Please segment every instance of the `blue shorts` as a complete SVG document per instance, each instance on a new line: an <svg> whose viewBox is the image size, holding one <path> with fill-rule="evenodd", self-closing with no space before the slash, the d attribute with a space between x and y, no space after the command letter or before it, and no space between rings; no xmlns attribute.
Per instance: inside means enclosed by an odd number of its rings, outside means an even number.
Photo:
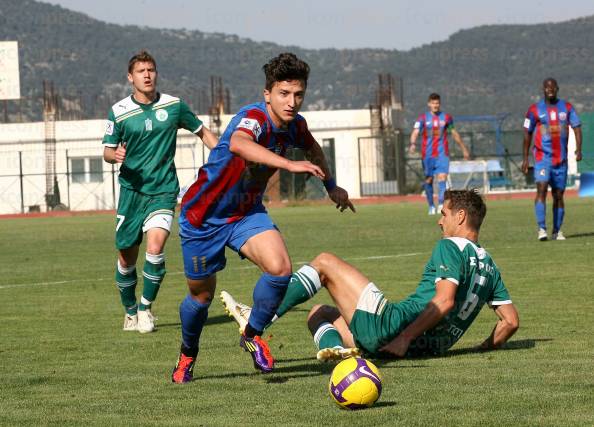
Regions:
<svg viewBox="0 0 594 427"><path fill-rule="evenodd" d="M439 156L437 157L428 157L422 161L423 168L425 177L432 177L438 174L449 174L449 156Z"/></svg>
<svg viewBox="0 0 594 427"><path fill-rule="evenodd" d="M180 233L185 274L187 278L196 280L204 279L225 268L226 262L225 247L229 247L243 258L239 251L248 239L267 230L278 230L265 210L250 213L237 222L216 226L204 225L198 228L186 225L184 227L180 226Z"/></svg>
<svg viewBox="0 0 594 427"><path fill-rule="evenodd" d="M535 182L544 182L549 183L552 189L556 189L565 190L567 181L567 173L568 171L567 162L564 162L554 167L550 159L544 159L534 164L534 176Z"/></svg>

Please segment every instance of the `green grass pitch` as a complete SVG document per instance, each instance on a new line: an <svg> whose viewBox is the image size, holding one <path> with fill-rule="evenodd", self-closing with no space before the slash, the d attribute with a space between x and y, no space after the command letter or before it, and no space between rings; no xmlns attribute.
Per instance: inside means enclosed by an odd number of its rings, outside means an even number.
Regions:
<svg viewBox="0 0 594 427"><path fill-rule="evenodd" d="M115 251L112 244L115 219L108 215L0 220L0 425L255 425L405 425L409 426L446 425L594 425L594 199L568 199L564 230L567 242L537 242L531 200L491 201L480 240L498 264L520 314L521 327L505 350L483 354L471 350L489 334L497 318L486 307L468 332L447 357L377 362L385 385L380 401L370 410L346 412L333 405L326 389L332 367L316 362L314 346L304 321L311 302L289 314L269 330L271 349L277 360L277 370L268 376L255 373L249 355L239 350L237 326L226 316L218 299L213 302L204 332L193 384L179 386L170 382L170 373L177 357L180 335L178 304L186 293L177 228L167 246L167 275L154 310L159 317L157 333L143 335L121 331L123 315L114 281ZM337 213L332 206L298 207L271 210L271 215L283 231L294 264L307 261L321 251L331 251L351 261L376 282L392 301L412 293L433 246L440 235L436 217L427 216L424 203L360 206L357 214ZM258 271L229 251L227 269L219 274L218 290L227 289L241 301L249 302ZM317 302L330 302L323 290L316 298Z"/></svg>

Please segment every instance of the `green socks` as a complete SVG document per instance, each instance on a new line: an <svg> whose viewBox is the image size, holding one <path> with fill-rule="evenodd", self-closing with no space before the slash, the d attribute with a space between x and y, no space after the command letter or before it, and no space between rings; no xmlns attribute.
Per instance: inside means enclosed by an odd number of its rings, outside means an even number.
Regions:
<svg viewBox="0 0 594 427"><path fill-rule="evenodd" d="M156 298L161 284L166 273L165 266L165 257L163 253L155 255L146 253L146 259L143 270L143 292L139 309L142 310L150 309L152 303Z"/></svg>
<svg viewBox="0 0 594 427"><path fill-rule="evenodd" d="M122 267L118 259L115 277L116 283L120 293L121 301L126 310L129 315L136 315L137 309L135 291L137 283L137 279L136 266L134 265L127 267Z"/></svg>
<svg viewBox="0 0 594 427"><path fill-rule="evenodd" d="M318 327L318 328L314 334L314 341L319 351L320 350L326 348L342 347L343 345L342 339L339 333L335 327L331 323L327 322L322 322Z"/></svg>
<svg viewBox="0 0 594 427"><path fill-rule="evenodd" d="M276 312L275 318L273 321L282 316L292 308L312 298L321 288L321 284L318 272L312 267L308 265L304 265L298 270L292 274L285 296Z"/></svg>

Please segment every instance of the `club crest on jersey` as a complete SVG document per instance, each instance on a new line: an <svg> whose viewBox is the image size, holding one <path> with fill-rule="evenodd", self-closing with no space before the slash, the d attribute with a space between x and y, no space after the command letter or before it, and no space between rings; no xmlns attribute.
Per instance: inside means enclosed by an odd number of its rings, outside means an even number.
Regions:
<svg viewBox="0 0 594 427"><path fill-rule="evenodd" d="M148 118L147 118L144 123L145 123L145 130L148 131L152 131L152 120Z"/></svg>
<svg viewBox="0 0 594 427"><path fill-rule="evenodd" d="M440 123L439 121L440 126L445 126L446 123L445 120L440 120Z"/></svg>
<svg viewBox="0 0 594 427"><path fill-rule="evenodd" d="M167 120L168 116L168 114L166 110L164 109L158 109L155 114L156 119L161 122L163 122Z"/></svg>
<svg viewBox="0 0 594 427"><path fill-rule="evenodd" d="M560 112L559 115L559 119L563 121L566 120L567 116L568 115L564 112Z"/></svg>
<svg viewBox="0 0 594 427"><path fill-rule="evenodd" d="M545 176L546 172L546 168L545 170L544 168L540 170L539 173L540 176Z"/></svg>

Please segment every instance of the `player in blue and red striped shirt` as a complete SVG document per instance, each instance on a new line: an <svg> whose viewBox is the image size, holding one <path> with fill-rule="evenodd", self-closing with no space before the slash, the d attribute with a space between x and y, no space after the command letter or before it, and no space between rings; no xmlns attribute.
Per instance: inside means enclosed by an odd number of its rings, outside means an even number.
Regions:
<svg viewBox="0 0 594 427"><path fill-rule="evenodd" d="M526 114L524 126L523 153L524 157L522 167L524 174L528 174L529 162L528 157L532 139L534 139L534 174L537 190L534 209L538 227L538 239L542 241L547 240L548 236L546 229L546 195L550 184L553 198L553 240L565 240L561 228L564 216L564 194L567 178L567 170L569 126L574 130L576 141L576 160L580 161L582 157L582 141L581 122L574 108L570 103L558 98L558 85L556 79L548 78L543 81L544 98L538 102L531 105Z"/></svg>
<svg viewBox="0 0 594 427"><path fill-rule="evenodd" d="M461 149L465 160L470 158L469 153L460 136L454 127L454 122L452 116L441 111L441 102L440 95L436 93L429 94L428 103L429 111L419 116L410 137L409 153L413 154L416 149L415 145L418 135L422 134L422 146L421 151L422 161L425 177L424 187L429 207L429 214L432 215L440 212L443 204L447 177L449 170L449 156L448 131L450 131L455 141ZM435 209L433 193L433 179L437 174L438 186L438 210Z"/></svg>
<svg viewBox="0 0 594 427"><path fill-rule="evenodd" d="M278 56L265 65L266 83L263 102L249 105L241 109L228 125L218 144L211 152L207 162L199 171L196 182L188 189L183 198L179 223L185 274L190 292L180 305L180 315L182 327L182 342L180 355L172 376L173 382L182 383L191 381L200 336L216 286L216 273L226 267L225 246L256 264L263 271L253 293L254 307L240 339L240 345L251 354L255 368L263 372L271 372L274 362L266 343L261 337L264 327L270 322L285 294L292 275L291 262L282 236L261 202L268 180L280 168L296 173L308 173L322 179L330 198L341 211L354 208L345 190L337 186L330 172L322 150L309 131L305 119L297 113L303 104L309 70L309 66L292 54L286 53ZM302 149L310 161L290 161L283 156L290 146Z"/></svg>

